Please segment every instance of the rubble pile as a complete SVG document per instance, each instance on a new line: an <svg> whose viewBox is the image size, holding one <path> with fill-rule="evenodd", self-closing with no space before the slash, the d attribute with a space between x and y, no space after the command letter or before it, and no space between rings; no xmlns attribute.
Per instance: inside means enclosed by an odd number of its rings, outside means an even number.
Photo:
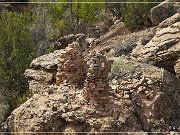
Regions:
<svg viewBox="0 0 180 135"><path fill-rule="evenodd" d="M87 76L84 85L84 97L89 104L94 106L97 107L98 110L103 111L105 110L105 106L108 102L109 104L109 97L111 88L108 83L107 76L108 78L108 74L111 70L111 61L109 61L102 55L98 53L92 52L88 57L87 63L89 67L87 71Z"/></svg>
<svg viewBox="0 0 180 135"><path fill-rule="evenodd" d="M58 66L56 77L56 84L59 85L63 83L71 83L79 85L83 83L85 79L86 75L86 64L85 60L84 60L78 43L74 42L74 43L68 45L62 53L61 53Z"/></svg>

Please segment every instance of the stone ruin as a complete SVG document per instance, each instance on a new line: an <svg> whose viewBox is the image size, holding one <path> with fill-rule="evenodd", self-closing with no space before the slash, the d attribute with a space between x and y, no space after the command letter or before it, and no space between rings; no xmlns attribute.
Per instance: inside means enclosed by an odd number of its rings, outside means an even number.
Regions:
<svg viewBox="0 0 180 135"><path fill-rule="evenodd" d="M111 88L108 83L108 74L111 70L111 65L112 61L107 60L105 56L104 56L99 53L93 52L88 55L87 56L86 61L85 59L82 55L82 53L78 44L79 43L73 43L68 45L62 53L61 53L59 61L58 68L56 76L56 82L57 86L60 86L60 84L70 83L74 84L78 84L78 86L82 86L83 83L84 85L83 92L83 96L87 103L97 108L101 111L105 111L105 105L109 103L109 97Z"/></svg>
<svg viewBox="0 0 180 135"><path fill-rule="evenodd" d="M108 74L111 70L111 65L112 61L108 61L105 56L102 55L98 53L93 52L88 56L87 61L88 66L86 79L84 85L84 90L83 95L86 100L89 104L94 106L97 107L98 110L103 111L105 110L105 105L109 103L109 98L111 87L109 86L107 78L108 78Z"/></svg>
<svg viewBox="0 0 180 135"><path fill-rule="evenodd" d="M80 85L83 84L84 81L86 77L86 61L84 59L80 50L79 44L76 42L71 43L73 44L69 44L61 54L59 60L59 62L56 77L56 83L59 87L60 84L69 83Z"/></svg>

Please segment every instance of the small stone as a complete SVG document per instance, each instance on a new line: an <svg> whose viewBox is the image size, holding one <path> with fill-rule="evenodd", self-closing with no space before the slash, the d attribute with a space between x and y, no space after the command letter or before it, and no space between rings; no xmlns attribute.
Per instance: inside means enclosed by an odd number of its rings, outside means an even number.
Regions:
<svg viewBox="0 0 180 135"><path fill-rule="evenodd" d="M76 104L73 104L72 107L73 111L74 110L80 109L80 106Z"/></svg>
<svg viewBox="0 0 180 135"><path fill-rule="evenodd" d="M129 95L127 94L125 95L124 96L125 99L129 99Z"/></svg>
<svg viewBox="0 0 180 135"><path fill-rule="evenodd" d="M73 118L74 117L74 113L72 112L67 112L67 114L69 118Z"/></svg>
<svg viewBox="0 0 180 135"><path fill-rule="evenodd" d="M152 84L154 83L151 79L147 78L147 84L151 85Z"/></svg>
<svg viewBox="0 0 180 135"><path fill-rule="evenodd" d="M64 118L68 118L68 117L67 113L62 113L61 117Z"/></svg>

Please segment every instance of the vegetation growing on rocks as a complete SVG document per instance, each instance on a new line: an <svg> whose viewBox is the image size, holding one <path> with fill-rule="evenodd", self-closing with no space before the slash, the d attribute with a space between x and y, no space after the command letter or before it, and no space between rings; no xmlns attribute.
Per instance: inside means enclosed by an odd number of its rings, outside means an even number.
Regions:
<svg viewBox="0 0 180 135"><path fill-rule="evenodd" d="M20 3L16 4L8 3L0 3L0 97L0 132L25 132L29 131L36 132L69 132L73 133L82 132L88 132L92 133L101 132L163 132L180 131L180 119L179 115L180 109L180 80L179 76L180 62L180 17L179 13L180 5L174 0L167 0L162 3L148 3L150 0L138 0L136 4L131 0L115 0L123 3L109 3L105 0L73 0L69 1L65 0L55 0L60 3ZM161 0L156 0L156 2L161 2ZM163 16L158 17L159 13ZM41 0L37 0L37 2L42 2Z"/></svg>
<svg viewBox="0 0 180 135"><path fill-rule="evenodd" d="M125 26L128 28L132 31L134 30L138 30L140 27L145 26L152 26L149 13L150 9L156 5L157 5L159 4L155 2L160 2L164 0L156 0L152 1L156 3L147 3L149 2L153 2L150 0L135 0L137 1L134 1L138 3L134 3L133 4L134 0L127 0L127 2L128 2L123 11L123 15Z"/></svg>
<svg viewBox="0 0 180 135"><path fill-rule="evenodd" d="M3 92L5 95L17 97L22 94L25 93L28 88L28 83L24 76L24 70L28 68L30 63L34 57L34 53L35 45L32 43L30 35L28 31L28 25L33 19L29 13L22 13L18 14L14 12L4 11L0 14L0 24L1 22L0 31L1 31L0 38L0 55L1 53L0 62L0 88Z"/></svg>

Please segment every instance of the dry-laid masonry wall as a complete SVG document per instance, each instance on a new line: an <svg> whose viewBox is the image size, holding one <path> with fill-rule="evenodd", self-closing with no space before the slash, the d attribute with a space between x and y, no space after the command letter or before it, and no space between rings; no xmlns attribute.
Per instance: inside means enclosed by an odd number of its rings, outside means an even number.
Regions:
<svg viewBox="0 0 180 135"><path fill-rule="evenodd" d="M82 54L80 50L79 44L77 43L71 43L73 44L69 44L61 54L60 57L59 61L58 68L56 76L56 84L59 85L63 83L69 83L78 84L78 85L82 84L85 79L86 75L86 63L82 56Z"/></svg>
<svg viewBox="0 0 180 135"><path fill-rule="evenodd" d="M105 104L109 103L109 97L111 88L109 85L107 78L108 78L108 74L111 70L111 65L112 61L108 61L105 56L95 52L91 52L87 57L86 62L84 59L80 50L80 46L76 43L72 43L67 47L65 48L64 52L61 53L58 66L58 71L56 77L56 84L59 85L65 83L84 84L83 94L84 98L89 104L94 106L103 111L105 110Z"/></svg>
<svg viewBox="0 0 180 135"><path fill-rule="evenodd" d="M90 104L95 106L99 108L97 109L104 111L105 109L105 103L106 105L109 101L109 97L111 88L109 85L107 78L108 78L108 74L111 70L111 61L109 61L102 55L94 52L89 55L87 64L88 64L89 67L87 71L87 76L84 85L84 97L89 103Z"/></svg>

